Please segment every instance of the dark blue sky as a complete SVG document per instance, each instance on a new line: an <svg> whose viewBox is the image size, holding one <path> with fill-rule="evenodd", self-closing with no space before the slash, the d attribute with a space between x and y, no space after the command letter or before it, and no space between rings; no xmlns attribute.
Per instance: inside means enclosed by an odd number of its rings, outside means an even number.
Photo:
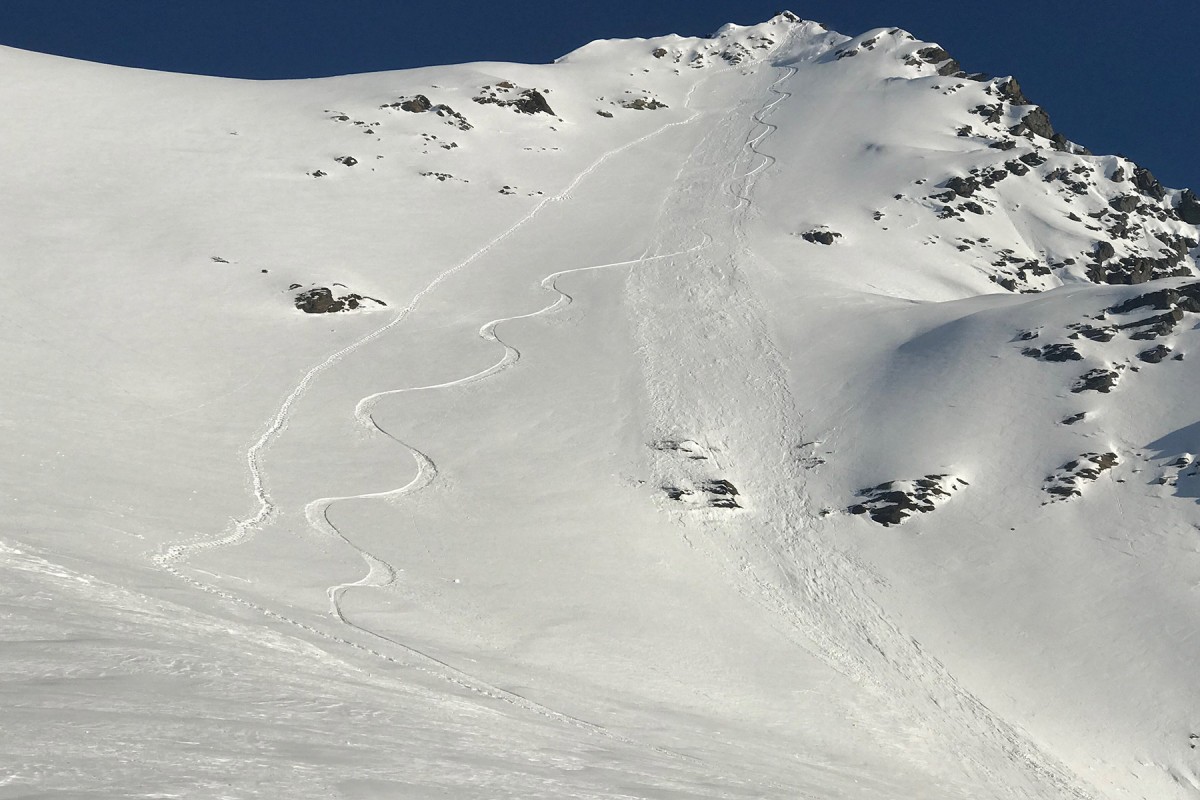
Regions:
<svg viewBox="0 0 1200 800"><path fill-rule="evenodd" d="M480 60L547 62L593 39L666 34L704 35L725 22L758 23L786 7L788 0L636 0L523 0L516 2L461 0L0 0L0 44L96 61L171 71L251 78L311 77ZM878 26L898 26L944 46L970 71L1017 75L1031 100L1046 106L1058 130L1098 153L1120 152L1148 167L1170 186L1200 188L1200 163L1196 144L1200 121L1200 57L1195 42L1200 26L1200 3L1189 0L1036 2L1021 0L999 3L933 1L900 3L868 0L790 0L790 10L850 35Z"/></svg>

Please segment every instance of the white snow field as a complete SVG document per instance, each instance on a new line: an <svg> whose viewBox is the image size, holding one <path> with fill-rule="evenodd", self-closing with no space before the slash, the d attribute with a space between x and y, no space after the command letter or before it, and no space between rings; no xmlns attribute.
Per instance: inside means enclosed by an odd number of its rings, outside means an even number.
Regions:
<svg viewBox="0 0 1200 800"><path fill-rule="evenodd" d="M3 316L0 476L0 798L693 798L1173 800L1200 797L1200 410L1197 200L1117 156L1094 156L1059 135L1013 82L964 74L945 51L891 28L848 38L786 12L756 27L726 26L713 37L594 42L548 66L484 63L315 80L254 82L143 72L0 48Z"/></svg>

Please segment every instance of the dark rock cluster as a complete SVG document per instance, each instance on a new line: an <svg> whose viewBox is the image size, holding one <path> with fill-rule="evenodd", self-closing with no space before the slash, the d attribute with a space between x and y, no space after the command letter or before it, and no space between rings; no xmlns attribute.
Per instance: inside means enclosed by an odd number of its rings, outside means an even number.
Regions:
<svg viewBox="0 0 1200 800"><path fill-rule="evenodd" d="M1160 289L1144 293L1106 309L1107 313L1125 316L1145 309L1161 312L1147 316L1138 315L1136 319L1118 324L1118 328L1134 340L1151 340L1172 334L1187 314L1200 314L1200 283L1191 283L1179 286Z"/></svg>
<svg viewBox="0 0 1200 800"><path fill-rule="evenodd" d="M1090 392L1109 395L1123 378L1127 379L1147 367L1169 361L1183 361L1186 354L1177 351L1170 338L1190 316L1200 315L1200 282L1191 282L1147 291L1105 308L1083 320L1064 325L1061 332L1070 340L1032 346L1026 343L1045 338L1045 329L1018 331L1012 341L1023 355L1044 362L1070 363L1085 360L1086 347L1082 353L1075 344L1084 340L1103 345L1118 339L1124 343L1101 364L1077 376L1068 388L1075 394ZM1151 341L1164 338L1168 340L1143 347L1131 357L1128 342ZM1084 412L1061 420L1062 424L1070 425L1085 419Z"/></svg>
<svg viewBox="0 0 1200 800"><path fill-rule="evenodd" d="M923 63L937 66L937 73L942 76L968 77L961 69L959 62L955 59L943 48L935 46L929 46L918 50L905 61L910 66L917 66Z"/></svg>
<svg viewBox="0 0 1200 800"><path fill-rule="evenodd" d="M1043 361L1054 362L1077 361L1083 358L1073 345L1065 343L1047 345L1043 348L1027 348L1022 350L1023 355Z"/></svg>
<svg viewBox="0 0 1200 800"><path fill-rule="evenodd" d="M657 99L640 97L635 99L622 101L620 104L624 108L636 110L655 110L669 107Z"/></svg>
<svg viewBox="0 0 1200 800"><path fill-rule="evenodd" d="M301 291L294 296L294 306L301 311L311 314L336 313L351 311L373 306L386 306L382 301L355 293L335 294L334 290L328 287L320 286ZM292 290L300 288L298 284L293 284Z"/></svg>
<svg viewBox="0 0 1200 800"><path fill-rule="evenodd" d="M801 234L801 238L811 243L826 245L833 245L837 239L843 236L839 232L822 229L813 229Z"/></svg>
<svg viewBox="0 0 1200 800"><path fill-rule="evenodd" d="M418 94L389 104L380 105L380 109L398 110L413 113L431 113L443 118L445 122L463 131L471 130L473 126L469 123L465 116L444 104L435 104L425 95Z"/></svg>
<svg viewBox="0 0 1200 800"><path fill-rule="evenodd" d="M1064 464L1054 473L1046 477L1043 490L1052 497L1046 502L1053 502L1081 496L1081 486L1095 481L1102 473L1115 467L1120 462L1118 457L1114 452L1096 453L1084 454Z"/></svg>
<svg viewBox="0 0 1200 800"><path fill-rule="evenodd" d="M736 487L728 480L720 479L713 479L696 482L691 488L669 485L662 486L662 490L670 500L702 505L706 507L732 509L741 507L737 500L739 493Z"/></svg>
<svg viewBox="0 0 1200 800"><path fill-rule="evenodd" d="M901 523L915 513L927 513L933 511L938 503L948 500L953 492L968 484L966 480L946 474L930 474L916 480L893 480L857 492L862 502L848 507L847 512L858 515L866 514L875 522L887 526Z"/></svg>
<svg viewBox="0 0 1200 800"><path fill-rule="evenodd" d="M481 94L472 98L474 102L481 104L491 104L510 108L519 113L530 115L542 113L555 117L555 113L542 93L535 89L522 89L517 87L509 81L501 81L494 86L488 85L482 87Z"/></svg>
<svg viewBox="0 0 1200 800"><path fill-rule="evenodd" d="M1066 218L1075 224L1079 237L1091 243L1077 255L1057 261L1021 258L1011 251L998 251L991 280L1011 291L1039 291L1054 285L1044 279L1056 270L1081 263L1084 276L1098 284L1135 284L1162 278L1194 275L1196 262L1188 256L1200 245L1200 233L1179 232L1174 223L1200 217L1200 199L1187 189L1171 205L1167 192L1148 170L1132 164L1129 178L1123 165L1115 167L1108 178L1093 160L1073 152L1049 154L1032 138L1033 151L973 168L966 174L950 175L938 184L940 190L926 196L940 219L964 221L966 214L989 214L1006 203L999 184L1014 179L1039 180L1052 186L1067 208ZM976 107L975 112L999 123L1004 117L1003 104ZM990 85L1005 97L1022 97L1014 80ZM1004 131L1010 146L990 148L1014 150L1021 140ZM958 135L975 135L972 126L959 126ZM1109 181L1124 185L1126 191L1114 191ZM1103 198L1103 205L1096 208L1096 194ZM1055 162L1040 170L1052 157Z"/></svg>
<svg viewBox="0 0 1200 800"><path fill-rule="evenodd" d="M1116 384L1119 378L1119 373L1113 369L1096 368L1079 377L1070 390L1074 393L1081 393L1085 391L1094 391L1102 393L1109 393Z"/></svg>

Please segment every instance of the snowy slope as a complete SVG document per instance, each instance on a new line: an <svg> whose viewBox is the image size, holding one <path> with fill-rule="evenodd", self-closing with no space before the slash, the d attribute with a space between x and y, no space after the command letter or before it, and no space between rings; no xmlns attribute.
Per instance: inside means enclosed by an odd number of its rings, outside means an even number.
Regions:
<svg viewBox="0 0 1200 800"><path fill-rule="evenodd" d="M968 75L941 49L894 28L847 37L785 13L757 26L726 26L711 37L595 42L549 65L474 64L329 79L264 83L148 73L0 49L4 172L5 372L0 627L5 645L0 796L459 797L1184 798L1200 796L1196 747L1197 432L1187 401L1200 382L1189 365L1200 309L1200 204L1119 156L1095 156L1057 133L1010 79Z"/></svg>

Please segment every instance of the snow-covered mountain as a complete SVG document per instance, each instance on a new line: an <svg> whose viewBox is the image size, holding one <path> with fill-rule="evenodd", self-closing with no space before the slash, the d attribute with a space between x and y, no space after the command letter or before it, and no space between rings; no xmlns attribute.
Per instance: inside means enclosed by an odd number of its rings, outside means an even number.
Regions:
<svg viewBox="0 0 1200 800"><path fill-rule="evenodd" d="M255 82L152 73L1 49L4 312L0 561L0 797L645 798L1200 798L1200 611L1200 422L1188 402L1200 389L1192 360L1200 342L1200 201L1120 156L1096 156L1058 132L1012 78L968 74L944 49L892 28L847 37L786 12L758 26L725 26L712 37L594 42L550 65L481 63L307 81Z"/></svg>

